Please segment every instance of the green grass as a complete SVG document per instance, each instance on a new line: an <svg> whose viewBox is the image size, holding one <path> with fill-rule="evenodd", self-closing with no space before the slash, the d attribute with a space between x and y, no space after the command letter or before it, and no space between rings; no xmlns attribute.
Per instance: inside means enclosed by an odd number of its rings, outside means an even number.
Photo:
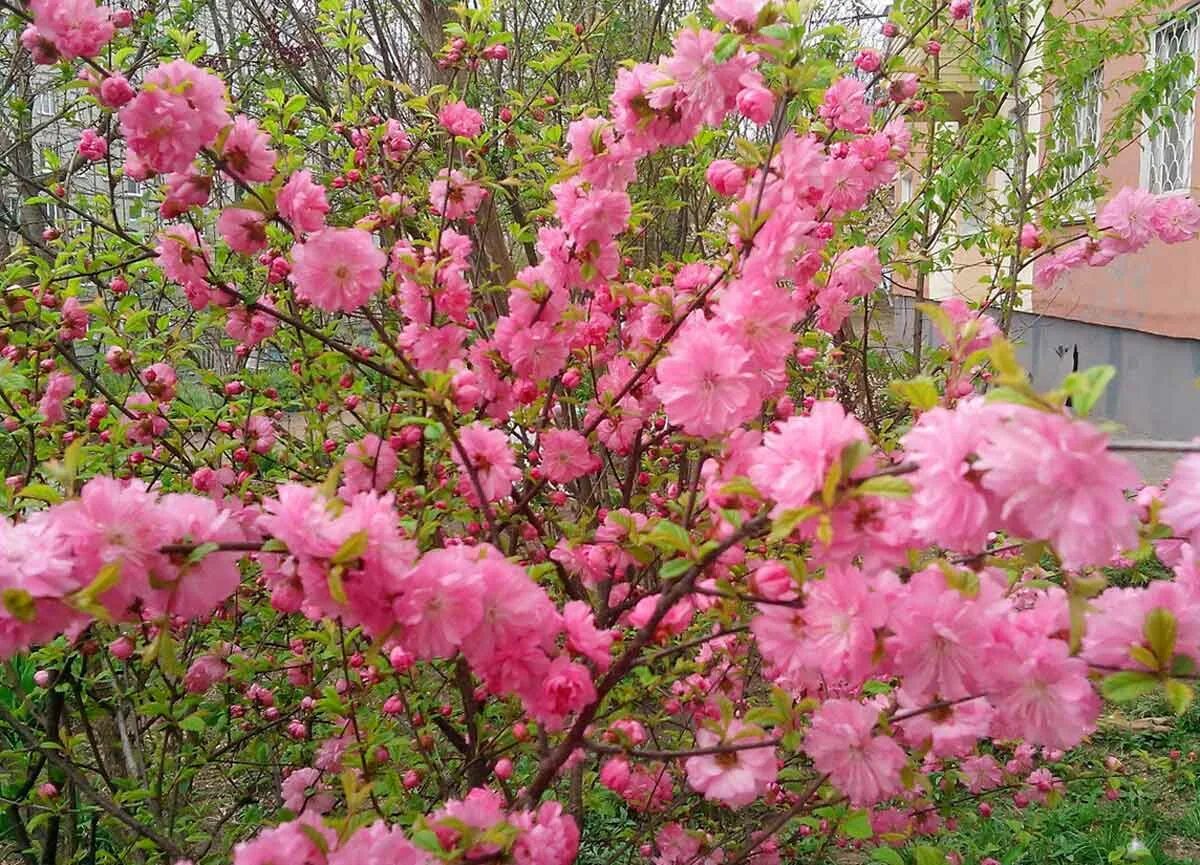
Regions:
<svg viewBox="0 0 1200 865"><path fill-rule="evenodd" d="M943 849L957 851L969 865L988 855L1007 865L1084 865L1088 863L1144 862L1159 865L1198 865L1200 861L1200 761L1188 760L1188 752L1200 751L1200 711L1195 708L1181 718L1173 718L1163 702L1151 698L1116 716L1119 726L1106 725L1076 754L1097 768L1109 754L1123 761L1119 799L1111 802L1104 797L1105 780L1083 778L1069 784L1063 800L1053 807L1032 807L1022 812L1010 806L997 807L990 819L970 819L961 829L939 842ZM1141 859L1129 853L1129 844L1135 839L1146 847ZM1162 720L1149 729L1138 728L1149 718ZM1174 748L1183 754L1177 762L1168 755Z"/></svg>
<svg viewBox="0 0 1200 865"><path fill-rule="evenodd" d="M1107 865L1138 862L1147 865L1200 865L1200 759L1188 760L1188 752L1200 752L1200 706L1195 706L1182 718L1174 718L1160 698L1148 698L1110 716L1084 746L1070 755L1073 776L1061 801L1052 806L1032 806L1022 811L1011 805L1011 794L992 798L993 814L984 820L972 811L961 817L956 831L916 840L898 851L905 865L926 865L929 848L918 860L915 848L921 845L959 854L964 865L975 865L989 855L1005 865ZM637 831L639 819L605 796L586 812L579 861L585 865L648 861L627 848L648 839ZM865 865L878 862L869 849L855 850L824 846L814 838L792 856L784 856L783 865ZM1103 768L1106 756L1116 756L1124 766L1116 781L1121 797L1112 802L1104 796L1111 774ZM684 816L685 825L709 825L713 815L706 810L694 824ZM1146 848L1140 857L1128 854L1130 842L1136 839ZM744 823L740 815L729 822L728 831ZM1066 764L1053 768L1058 775L1069 777ZM1182 752L1179 761L1168 756L1173 749Z"/></svg>

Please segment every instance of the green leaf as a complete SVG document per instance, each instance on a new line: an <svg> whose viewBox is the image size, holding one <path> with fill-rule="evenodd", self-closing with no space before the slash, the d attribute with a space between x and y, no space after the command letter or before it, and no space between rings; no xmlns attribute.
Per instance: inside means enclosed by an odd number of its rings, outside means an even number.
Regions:
<svg viewBox="0 0 1200 865"><path fill-rule="evenodd" d="M741 40L737 33L727 33L719 40L714 49L714 58L717 63L723 63L727 61L737 53Z"/></svg>
<svg viewBox="0 0 1200 865"><path fill-rule="evenodd" d="M1157 689L1158 679L1152 675L1144 672L1134 671L1121 671L1107 676L1102 683L1101 690L1106 699L1116 702L1127 702L1150 693Z"/></svg>
<svg viewBox="0 0 1200 865"><path fill-rule="evenodd" d="M203 733L207 726L203 717L200 713L194 713L182 719L179 723L179 727L184 730L197 733Z"/></svg>
<svg viewBox="0 0 1200 865"><path fill-rule="evenodd" d="M5 589L0 594L4 609L14 618L22 622L32 622L36 614L36 604L31 594L27 590L9 587Z"/></svg>
<svg viewBox="0 0 1200 865"><path fill-rule="evenodd" d="M889 847L879 847L872 850L870 856L871 861L881 863L884 865L904 865L903 857L895 850Z"/></svg>
<svg viewBox="0 0 1200 865"><path fill-rule="evenodd" d="M1103 394L1107 386L1116 374L1116 368L1110 365L1103 365L1071 373L1064 379L1063 388L1072 398L1072 407L1077 415L1083 417L1087 416Z"/></svg>
<svg viewBox="0 0 1200 865"><path fill-rule="evenodd" d="M342 605L346 605L348 601L343 578L344 572L344 567L340 565L334 565L330 570L327 578L330 595L334 601Z"/></svg>
<svg viewBox="0 0 1200 865"><path fill-rule="evenodd" d="M868 478L858 485L855 491L856 495L871 495L884 498L906 498L912 495L913 489L911 484L906 480L900 477L884 475Z"/></svg>
<svg viewBox="0 0 1200 865"><path fill-rule="evenodd" d="M849 837L855 839L865 839L873 836L869 813L865 810L859 810L850 814L841 824L842 831Z"/></svg>
<svg viewBox="0 0 1200 865"><path fill-rule="evenodd" d="M1146 616L1143 628L1143 633L1149 646L1159 662L1159 666L1164 668L1168 666L1174 654L1177 631L1177 621L1173 613L1166 609L1160 607L1152 610Z"/></svg>
<svg viewBox="0 0 1200 865"><path fill-rule="evenodd" d="M1197 667L1195 659L1188 655L1176 654L1172 660L1170 668L1170 672L1172 676L1190 676L1194 674Z"/></svg>
<svg viewBox="0 0 1200 865"><path fill-rule="evenodd" d="M62 503L63 497L58 491L47 485L43 484L31 484L21 489L17 494L20 498L28 498L43 501L52 505Z"/></svg>
<svg viewBox="0 0 1200 865"><path fill-rule="evenodd" d="M1194 700L1195 695L1194 688L1188 683L1178 679L1169 679L1165 684L1165 698L1177 715L1183 715L1188 709Z"/></svg>
<svg viewBox="0 0 1200 865"><path fill-rule="evenodd" d="M671 550L686 554L691 553L693 548L692 539L684 528L667 520L660 520L654 527L648 536L647 541L657 548L663 550Z"/></svg>
<svg viewBox="0 0 1200 865"><path fill-rule="evenodd" d="M787 510L773 523L773 527L768 539L771 544L785 539L795 530L796 526L819 513L819 509L812 505L801 508Z"/></svg>
<svg viewBox="0 0 1200 865"><path fill-rule="evenodd" d="M687 559L681 558L677 558L664 563L660 569L660 576L665 579L671 580L680 577L691 568L692 562Z"/></svg>
<svg viewBox="0 0 1200 865"><path fill-rule="evenodd" d="M945 854L938 848L927 845L918 845L912 849L914 865L945 865L946 859Z"/></svg>
<svg viewBox="0 0 1200 865"><path fill-rule="evenodd" d="M889 390L893 395L907 403L915 409L925 411L931 409L937 405L939 396L934 380L926 375L911 379L894 381L889 384Z"/></svg>
<svg viewBox="0 0 1200 865"><path fill-rule="evenodd" d="M345 565L356 561L364 555L368 546L368 535L364 529L349 536L329 560L335 565Z"/></svg>
<svg viewBox="0 0 1200 865"><path fill-rule="evenodd" d="M220 549L220 545L214 542L207 542L197 546L187 555L186 564L191 565L197 564L203 560L206 556Z"/></svg>

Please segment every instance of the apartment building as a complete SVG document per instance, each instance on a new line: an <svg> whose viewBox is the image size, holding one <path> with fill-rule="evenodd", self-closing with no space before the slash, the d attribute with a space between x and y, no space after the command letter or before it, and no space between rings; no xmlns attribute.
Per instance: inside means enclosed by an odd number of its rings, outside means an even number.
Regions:
<svg viewBox="0 0 1200 865"><path fill-rule="evenodd" d="M1136 435L1167 438L1189 438L1200 435L1200 240L1173 245L1157 243L1102 268L1084 268L1068 273L1052 285L1023 295L1010 329L1022 359L1039 387L1052 387L1073 369L1111 363L1118 373L1097 411ZM1109 190L1136 185L1156 193L1188 195L1200 187L1196 99L1197 74L1194 67L1179 78L1175 90L1156 102L1163 121L1153 133L1143 134L1107 152L1107 162L1097 168L1094 155L1105 151L1106 134L1129 112L1134 77L1139 72L1189 56L1200 65L1200 4L1189 2L1143 16L1137 25L1149 33L1145 53L1105 58L1097 62L1068 97L1056 96L1052 74L1039 74L1024 121L1038 143L1029 153L1028 172L1036 172L1059 147L1078 151L1081 158L1061 171L1060 188L1090 179L1084 175L1094 169ZM979 301L994 283L995 271L972 249L956 248L924 282L922 296L934 301L955 295ZM1069 7L1057 0L1051 8L1059 15L1091 26L1131 8L1133 0ZM969 79L952 65L944 71L946 103L967 112L986 81ZM896 341L903 346L912 343L914 286L911 279L895 287ZM970 201L957 211L950 236L956 241L973 230ZM1000 171L990 180L996 193L1002 193L1011 171ZM1080 208L1078 225L1063 225L1063 237L1080 232L1087 208ZM1042 62L1035 51L1023 59L1022 76ZM1009 96L1000 112L1009 118L1017 103ZM1032 272L1025 267L1020 280L1031 283ZM909 194L902 177L899 197Z"/></svg>

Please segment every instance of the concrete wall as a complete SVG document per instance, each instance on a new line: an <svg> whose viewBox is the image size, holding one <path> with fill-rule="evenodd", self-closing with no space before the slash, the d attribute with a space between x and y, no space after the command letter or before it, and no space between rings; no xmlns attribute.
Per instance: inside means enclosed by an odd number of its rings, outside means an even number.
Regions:
<svg viewBox="0 0 1200 865"><path fill-rule="evenodd" d="M1073 355L1077 349L1079 369L1104 364L1115 366L1117 373L1096 410L1096 414L1126 426L1131 436L1188 440L1200 434L1200 340L1170 338L1138 331L1018 312L1011 335L1018 344L1018 356L1041 390L1053 387L1073 369Z"/></svg>
<svg viewBox="0 0 1200 865"><path fill-rule="evenodd" d="M1012 332L1019 360L1032 375L1035 386L1044 391L1055 387L1072 371L1075 354L1078 350L1078 369L1110 363L1117 371L1094 415L1124 425L1128 437L1187 440L1200 435L1200 340L1172 338L1126 329L1020 312L1015 317ZM912 338L911 297L893 296L892 346L910 347ZM927 322L924 331L930 345L937 340L936 329Z"/></svg>

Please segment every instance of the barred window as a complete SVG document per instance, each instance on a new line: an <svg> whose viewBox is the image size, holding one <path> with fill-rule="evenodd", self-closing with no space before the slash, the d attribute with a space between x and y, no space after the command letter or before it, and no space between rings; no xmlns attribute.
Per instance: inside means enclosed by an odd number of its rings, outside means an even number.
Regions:
<svg viewBox="0 0 1200 865"><path fill-rule="evenodd" d="M1083 81L1078 91L1060 93L1055 123L1054 150L1059 154L1070 154L1070 159L1064 163L1057 191L1065 192L1078 182L1093 165L1099 152L1101 137L1101 113L1103 82L1103 67L1097 67Z"/></svg>
<svg viewBox="0 0 1200 865"><path fill-rule="evenodd" d="M1145 184L1151 192L1168 192L1190 188L1195 110L1194 94L1184 109L1172 111L1170 115L1160 119L1144 150ZM1194 10L1161 27L1152 34L1149 63L1152 67L1174 62L1181 56L1196 57L1197 29L1197 15ZM1164 102L1169 105L1175 104L1184 93L1193 93L1197 78L1193 68L1177 82Z"/></svg>

